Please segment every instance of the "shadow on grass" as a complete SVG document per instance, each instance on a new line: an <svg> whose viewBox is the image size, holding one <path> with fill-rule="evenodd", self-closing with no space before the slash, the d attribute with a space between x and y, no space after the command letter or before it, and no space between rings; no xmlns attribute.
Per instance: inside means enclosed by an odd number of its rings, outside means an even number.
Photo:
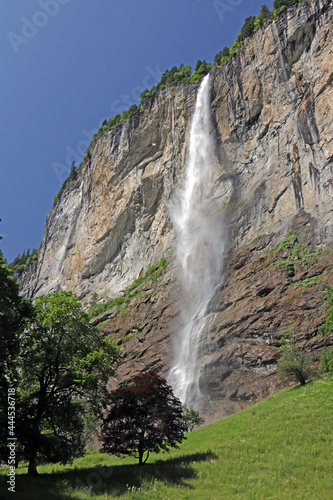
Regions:
<svg viewBox="0 0 333 500"><path fill-rule="evenodd" d="M78 491L85 491L87 496L107 494L114 496L120 496L132 490L140 488L146 483L160 482L164 484L175 485L193 489L186 481L197 477L197 473L192 464L218 458L213 452L191 454L165 460L159 460L153 464L148 463L141 467L137 465L119 465L111 467L104 467L100 465L91 468L79 469L74 469L52 474L40 474L36 479L21 475L16 477L16 489L15 500L76 500ZM4 496L5 490L0 487L0 499L4 500L14 497L8 491Z"/></svg>

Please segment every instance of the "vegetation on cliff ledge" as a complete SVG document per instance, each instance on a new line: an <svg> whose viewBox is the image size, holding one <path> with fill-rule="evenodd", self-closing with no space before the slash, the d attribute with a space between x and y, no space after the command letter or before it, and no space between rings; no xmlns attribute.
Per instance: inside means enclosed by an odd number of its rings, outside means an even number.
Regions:
<svg viewBox="0 0 333 500"><path fill-rule="evenodd" d="M59 200L62 194L70 183L75 179L80 168L85 160L87 159L92 148L96 142L102 135L126 122L139 110L143 102L152 97L159 91L168 86L174 86L185 85L191 83L199 83L203 78L214 67L219 67L228 62L239 50L243 46L245 39L249 37L265 24L274 20L276 16L283 12L286 8L297 5L308 0L274 0L273 11L270 11L266 5L262 5L260 13L256 16L249 16L245 21L235 41L230 48L226 47L215 55L214 64L204 61L198 60L193 73L191 66L181 63L179 67L175 66L163 73L159 82L150 89L145 89L141 95L141 101L139 105L133 104L128 110L124 109L121 114L118 114L109 119L105 119L96 133L92 138L91 142L86 151L80 164L77 168L72 164L71 172L69 176L64 182L61 188L57 194L53 199L54 204Z"/></svg>
<svg viewBox="0 0 333 500"><path fill-rule="evenodd" d="M142 289L149 281L154 282L164 271L167 265L167 260L164 256L161 260L148 268L144 275L137 278L124 292L120 297L109 299L101 303L92 302L88 312L90 318L94 318L102 314L113 307L119 307L118 312L119 314L125 309L131 299L139 296Z"/></svg>
<svg viewBox="0 0 333 500"><path fill-rule="evenodd" d="M37 249L33 248L30 252L30 248L26 249L21 256L20 254L9 264L8 265L8 269L12 272L16 272L20 273L24 271L30 263L35 262L38 258L39 249Z"/></svg>

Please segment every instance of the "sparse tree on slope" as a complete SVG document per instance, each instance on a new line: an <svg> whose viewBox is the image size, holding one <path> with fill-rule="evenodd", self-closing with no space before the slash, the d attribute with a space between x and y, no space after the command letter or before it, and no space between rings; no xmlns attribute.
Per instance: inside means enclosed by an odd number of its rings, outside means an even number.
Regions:
<svg viewBox="0 0 333 500"><path fill-rule="evenodd" d="M187 427L183 420L183 410L180 400L174 396L172 388L153 370L135 376L130 384L121 386L113 392L111 409L103 422L101 434L103 441L102 451L117 455L131 455L138 459L140 467L146 462L150 452L168 451L172 447L178 448L178 444L184 439Z"/></svg>

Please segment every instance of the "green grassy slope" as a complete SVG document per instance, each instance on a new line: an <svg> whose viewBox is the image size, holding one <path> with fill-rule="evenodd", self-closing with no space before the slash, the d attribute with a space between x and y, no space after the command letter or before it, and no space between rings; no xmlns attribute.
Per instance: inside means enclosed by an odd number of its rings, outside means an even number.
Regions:
<svg viewBox="0 0 333 500"><path fill-rule="evenodd" d="M40 477L33 480L22 475L17 476L17 491L15 495L7 493L4 486L0 486L0 498L14 498L18 500L92 499L128 498L141 499L264 499L333 499L333 379L321 379L303 387L295 386L258 403L243 411L191 433L178 450L174 450L168 455L153 455L145 467L138 468L134 459L119 459L91 451L84 457L74 462L73 466L39 466ZM26 468L20 467L17 472L21 474L26 473ZM6 474L6 469L2 469L2 474Z"/></svg>

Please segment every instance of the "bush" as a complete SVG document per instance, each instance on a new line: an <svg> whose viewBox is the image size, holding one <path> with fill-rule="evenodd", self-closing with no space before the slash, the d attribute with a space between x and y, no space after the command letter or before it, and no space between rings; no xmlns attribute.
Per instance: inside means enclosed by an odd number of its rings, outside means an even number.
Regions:
<svg viewBox="0 0 333 500"><path fill-rule="evenodd" d="M312 369L313 359L311 355L307 353L305 349L300 346L297 342L296 336L294 332L294 326L292 326L282 335L281 346L281 356L277 363L278 367L278 371L282 379L299 382L301 385L305 385L307 380L312 376L314 372Z"/></svg>
<svg viewBox="0 0 333 500"><path fill-rule="evenodd" d="M205 421L205 419L204 418L200 416L199 412L194 410L195 409L188 409L187 407L183 407L183 415L182 420L186 427L187 431L188 432L189 432L193 431L195 427L202 425Z"/></svg>
<svg viewBox="0 0 333 500"><path fill-rule="evenodd" d="M324 373L327 373L333 375L333 347L323 352L321 360L321 368Z"/></svg>

